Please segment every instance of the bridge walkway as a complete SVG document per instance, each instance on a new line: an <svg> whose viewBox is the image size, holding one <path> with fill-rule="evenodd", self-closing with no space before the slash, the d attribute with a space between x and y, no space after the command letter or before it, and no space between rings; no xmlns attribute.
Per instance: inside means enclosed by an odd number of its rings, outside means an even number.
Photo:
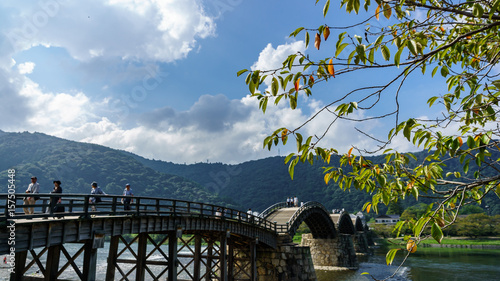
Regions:
<svg viewBox="0 0 500 281"><path fill-rule="evenodd" d="M275 222L280 225L284 225L287 224L290 219L295 213L299 208L297 207L288 207L286 208L278 209L276 210L267 217L266 218L267 220L271 222Z"/></svg>

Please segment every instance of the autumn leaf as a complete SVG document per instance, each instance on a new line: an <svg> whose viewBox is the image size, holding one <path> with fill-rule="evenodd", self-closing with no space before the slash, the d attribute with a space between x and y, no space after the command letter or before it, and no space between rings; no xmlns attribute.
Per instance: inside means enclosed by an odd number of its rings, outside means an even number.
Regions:
<svg viewBox="0 0 500 281"><path fill-rule="evenodd" d="M463 141L461 137L460 136L457 138L458 140L460 148L463 144Z"/></svg>
<svg viewBox="0 0 500 281"><path fill-rule="evenodd" d="M377 20L379 20L380 6L381 5L377 6L375 13L375 16Z"/></svg>
<svg viewBox="0 0 500 281"><path fill-rule="evenodd" d="M328 69L328 73L334 77L335 79L335 74L333 62L333 59L330 59L327 69Z"/></svg>
<svg viewBox="0 0 500 281"><path fill-rule="evenodd" d="M407 243L406 247L408 251L412 253L416 252L417 248L417 246L414 240L410 239Z"/></svg>
<svg viewBox="0 0 500 281"><path fill-rule="evenodd" d="M353 147L351 147L348 152L348 153L347 157L350 158L351 156L351 152L352 154Z"/></svg>
<svg viewBox="0 0 500 281"><path fill-rule="evenodd" d="M318 34L320 33L316 33L315 40L314 44L318 51L320 49L321 39L320 35Z"/></svg>
<svg viewBox="0 0 500 281"><path fill-rule="evenodd" d="M443 32L445 32L445 28L441 26L440 25L440 30Z"/></svg>
<svg viewBox="0 0 500 281"><path fill-rule="evenodd" d="M300 81L301 77L299 77L295 82L294 84L296 92L297 91L299 91L300 83Z"/></svg>
<svg viewBox="0 0 500 281"><path fill-rule="evenodd" d="M309 78L309 83L310 85L314 84L314 80L315 82L313 75L310 75Z"/></svg>
<svg viewBox="0 0 500 281"><path fill-rule="evenodd" d="M330 31L328 26L326 26L323 31L324 40L326 41L328 38L330 34Z"/></svg>

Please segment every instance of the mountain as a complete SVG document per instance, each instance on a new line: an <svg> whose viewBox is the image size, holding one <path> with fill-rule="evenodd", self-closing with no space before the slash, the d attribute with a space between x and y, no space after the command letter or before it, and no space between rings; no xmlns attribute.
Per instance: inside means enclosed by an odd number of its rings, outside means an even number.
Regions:
<svg viewBox="0 0 500 281"><path fill-rule="evenodd" d="M327 209L345 209L350 212L358 212L366 201L372 200L370 194L353 189L344 191L335 183L331 181L329 185L324 185L322 163L308 164L300 164L296 166L294 180L291 180L283 157L273 157L231 165L220 163L198 163L188 165L149 159L127 152L93 144L74 142L38 133L6 133L0 131L0 182L7 183L7 170L15 167L18 192L23 192L29 184L31 175L38 176L42 192L49 192L53 189L52 180L60 179L65 193L90 193L90 183L96 180L107 194L121 194L126 183L130 183L136 195L161 197L219 204L240 209L251 208L256 211L262 211L276 202L283 202L288 196L297 196L300 202L317 201L323 203ZM500 214L500 200L493 193L484 198L483 207L489 205L489 214ZM411 198L400 203L405 208L421 203L431 203L430 199L421 197L418 202ZM461 169L459 161L449 163L445 169L450 171ZM384 163L384 156L375 156L367 158L375 163ZM428 153L420 152L415 154L418 159L423 159ZM387 207L379 205L380 212L384 214ZM331 158L331 163L338 163L339 157ZM478 168L471 163L470 173ZM493 155L497 160L500 155Z"/></svg>
<svg viewBox="0 0 500 281"><path fill-rule="evenodd" d="M136 196L160 196L169 198L220 204L234 206L222 200L215 194L207 191L200 184L177 175L163 173L147 167L128 154L99 145L75 142L39 133L9 133L1 132L0 137L0 182L7 183L7 169L16 169L16 192L24 192L30 182L31 176L36 176L40 185L41 193L49 193L53 188L53 180L61 180L64 193L90 193L91 188L90 184L95 180L107 194L122 194L125 184L130 183Z"/></svg>
<svg viewBox="0 0 500 281"><path fill-rule="evenodd" d="M298 164L295 168L294 180L291 180L288 171L288 166L284 162L285 157L274 157L247 162L235 165L230 165L219 163L198 163L189 165L177 164L163 161L146 159L139 156L130 154L134 158L146 166L161 172L179 175L197 182L204 186L208 190L214 192L227 200L254 210L262 211L276 202L283 202L288 196L297 196L300 201L319 201L328 209L344 209L352 213L361 210L364 203L371 200L371 195L353 188L345 191L332 181L327 186L323 180L323 163L318 162L313 165L305 164ZM500 214L500 199L494 194L489 194L483 201L482 207L489 206L488 213L493 214ZM431 199L420 197L418 202L411 197L401 202L403 208L407 208L418 203L432 203ZM448 171L462 170L458 160L447 164L444 174ZM384 155L368 157L366 158L375 163L385 163ZM413 154L419 159L423 159L429 154L425 152L418 152ZM387 207L380 203L379 208L380 213L386 213ZM469 173L477 169L476 164L470 163ZM338 163L339 156L331 157L331 163ZM414 167L419 160L411 160ZM492 158L500 158L500 155L493 155ZM497 173L492 170L490 176Z"/></svg>

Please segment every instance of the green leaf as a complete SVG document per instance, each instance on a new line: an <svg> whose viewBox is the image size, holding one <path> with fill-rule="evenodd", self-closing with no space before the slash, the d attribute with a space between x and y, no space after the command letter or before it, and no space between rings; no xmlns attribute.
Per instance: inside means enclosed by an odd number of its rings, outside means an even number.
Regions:
<svg viewBox="0 0 500 281"><path fill-rule="evenodd" d="M237 72L237 77L238 77L242 74L248 71L247 69L244 69Z"/></svg>
<svg viewBox="0 0 500 281"><path fill-rule="evenodd" d="M300 158L295 158L295 159L291 161L289 167L288 171L291 178L293 181L294 173L294 168L297 163L299 159Z"/></svg>
<svg viewBox="0 0 500 281"><path fill-rule="evenodd" d="M399 248L395 249L392 249L387 252L386 257L386 261L387 265L391 265L394 259L397 252L398 251L401 249Z"/></svg>
<svg viewBox="0 0 500 281"><path fill-rule="evenodd" d="M346 43L342 43L342 44L338 46L335 54L335 57L338 57L344 48L348 46L350 44Z"/></svg>
<svg viewBox="0 0 500 281"><path fill-rule="evenodd" d="M327 13L328 13L330 2L330 0L327 0L324 6L323 11L323 15L325 18Z"/></svg>
<svg viewBox="0 0 500 281"><path fill-rule="evenodd" d="M277 79L273 77L272 81L271 90L272 95L275 96L277 95L279 88L279 84Z"/></svg>
<svg viewBox="0 0 500 281"><path fill-rule="evenodd" d="M407 43L408 48L413 55L418 55L417 50L417 44L415 40L408 40Z"/></svg>
<svg viewBox="0 0 500 281"><path fill-rule="evenodd" d="M394 58L394 62L397 67L399 67L400 63L400 57L402 52L404 48L400 48L397 52Z"/></svg>
<svg viewBox="0 0 500 281"><path fill-rule="evenodd" d="M305 39L305 43L306 49L309 44L310 36L309 37L309 32L306 32Z"/></svg>
<svg viewBox="0 0 500 281"><path fill-rule="evenodd" d="M476 2L473 6L473 15L478 18L481 18L484 13L484 10L481 4L477 3Z"/></svg>
<svg viewBox="0 0 500 281"><path fill-rule="evenodd" d="M298 28L288 36L291 37L293 37L291 36L295 37L299 34L298 33L304 29L304 27L300 27Z"/></svg>
<svg viewBox="0 0 500 281"><path fill-rule="evenodd" d="M423 226L432 218L428 217L423 217L418 220L413 230L415 238L416 237L418 237L422 231Z"/></svg>
<svg viewBox="0 0 500 281"><path fill-rule="evenodd" d="M441 70L441 74L444 78L445 77L449 74L449 70L447 66L442 66Z"/></svg>
<svg viewBox="0 0 500 281"><path fill-rule="evenodd" d="M443 233L440 227L435 223L433 223L431 230L431 235L438 243L442 243L441 242L443 238Z"/></svg>
<svg viewBox="0 0 500 281"><path fill-rule="evenodd" d="M385 61L389 61L390 59L390 52L389 48L385 45L383 45L381 49L382 55Z"/></svg>

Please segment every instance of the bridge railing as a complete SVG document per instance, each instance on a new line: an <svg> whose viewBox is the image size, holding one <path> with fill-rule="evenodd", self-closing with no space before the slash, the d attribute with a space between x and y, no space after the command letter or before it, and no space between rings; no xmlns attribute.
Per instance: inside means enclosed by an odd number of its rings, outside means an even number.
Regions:
<svg viewBox="0 0 500 281"><path fill-rule="evenodd" d="M286 208L286 202L279 202L272 205L259 214L260 219L261 218L264 218L268 216L268 215L276 210L284 208Z"/></svg>
<svg viewBox="0 0 500 281"><path fill-rule="evenodd" d="M179 216L212 217L223 220L229 220L252 224L276 232L276 224L260 217L249 214L247 212L216 205L190 201L150 197L131 197L111 195L69 194L36 194L39 198L34 205L24 205L24 199L28 194L24 193L16 194L13 193L9 194L0 194L0 202L5 206L0 214L0 221L5 221L8 219L26 219L47 218L51 217L58 218L68 217L89 218L103 216L124 216L128 215L137 216L155 215L156 216ZM126 198L131 199L130 210L125 210L121 200ZM101 199L101 202L93 204L89 201L92 197ZM24 210L29 211L33 206L34 214L27 214ZM55 198L61 198L59 203L55 202ZM64 207L64 211L60 210Z"/></svg>
<svg viewBox="0 0 500 281"><path fill-rule="evenodd" d="M326 213L330 213L329 212L321 203L314 201L305 202L302 206L297 209L286 224L278 224L276 229L278 233L283 233L290 232L292 227L302 212L312 208L319 208L323 209Z"/></svg>

